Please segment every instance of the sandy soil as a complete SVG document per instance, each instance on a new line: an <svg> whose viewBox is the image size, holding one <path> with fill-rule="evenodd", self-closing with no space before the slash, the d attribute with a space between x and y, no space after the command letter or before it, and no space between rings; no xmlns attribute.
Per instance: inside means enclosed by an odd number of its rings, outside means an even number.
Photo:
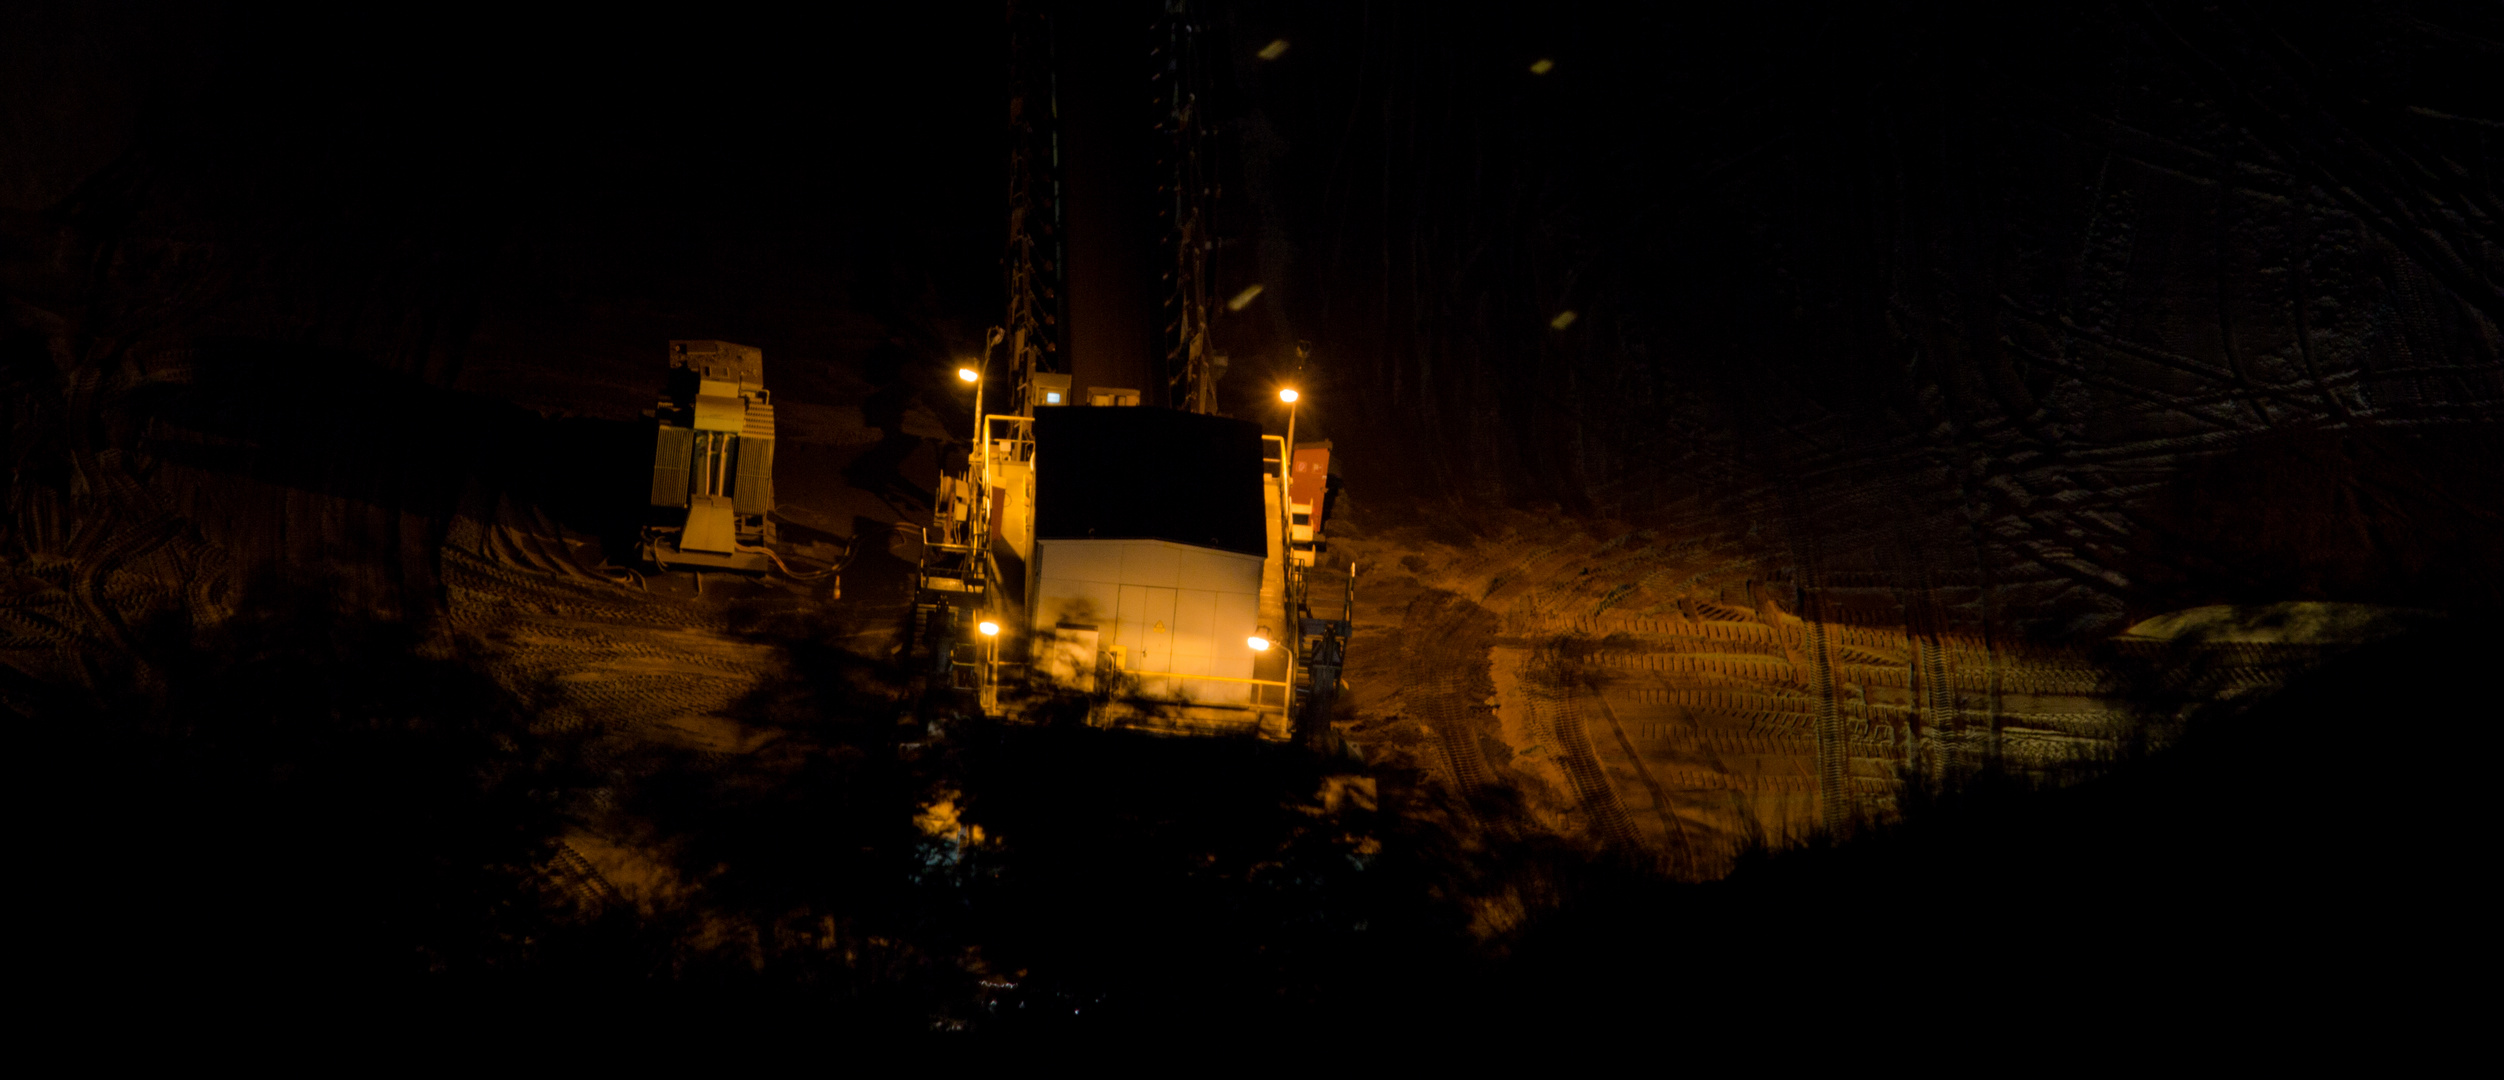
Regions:
<svg viewBox="0 0 2504 1080"><path fill-rule="evenodd" d="M1364 518L1336 525L1330 557L1360 567L1358 630L1348 672L1355 712L1341 727L1368 755L1422 769L1467 792L1515 795L1536 820L1561 834L1640 852L1685 877L1716 877L1749 845L1783 846L1894 817L1908 785L1930 784L1989 763L2042 775L2111 758L2136 740L2165 738L2191 707L2226 695L2270 688L2339 645L2365 639L2375 621L2313 625L2273 640L2207 640L2161 661L2172 689L2151 687L2148 649L2123 641L2058 649L1915 631L1895 590L1858 589L1847 619L1802 619L1796 567L1779 552L1662 527L1454 509L1375 531ZM2143 645L2183 636L2162 619Z"/></svg>

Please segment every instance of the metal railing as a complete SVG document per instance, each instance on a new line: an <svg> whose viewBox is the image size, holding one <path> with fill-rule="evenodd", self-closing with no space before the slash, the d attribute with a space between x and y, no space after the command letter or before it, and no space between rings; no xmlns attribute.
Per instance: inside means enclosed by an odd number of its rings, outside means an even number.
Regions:
<svg viewBox="0 0 2504 1080"><path fill-rule="evenodd" d="M1298 617L1303 608L1303 576L1293 557L1293 541L1291 473L1292 450L1283 436L1263 434L1264 446L1275 444L1279 456L1263 458L1265 480L1275 479L1279 505L1278 520L1282 569L1282 610L1278 614L1282 621L1275 636L1284 645L1291 683L1298 664L1301 635L1295 632Z"/></svg>
<svg viewBox="0 0 2504 1080"><path fill-rule="evenodd" d="M1247 708L1259 711L1283 711L1291 707L1292 684L1287 681L1207 675L1165 671L1161 672L1137 671L1116 668L1111 670L1132 681L1142 683L1156 679L1192 680L1196 681L1250 686L1254 688L1253 700L1245 703L1213 702L1149 698L1167 703L1216 708ZM1261 691L1267 689L1277 690L1279 701L1269 701Z"/></svg>

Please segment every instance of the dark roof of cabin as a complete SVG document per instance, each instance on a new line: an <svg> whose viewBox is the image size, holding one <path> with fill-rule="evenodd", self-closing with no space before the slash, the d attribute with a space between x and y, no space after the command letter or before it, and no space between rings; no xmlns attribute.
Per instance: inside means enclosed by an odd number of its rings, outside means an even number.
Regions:
<svg viewBox="0 0 2504 1080"><path fill-rule="evenodd" d="M1120 407L1049 407L1036 409L1036 534L1039 539L1156 539L1256 556L1268 554L1263 486L1263 447L1259 426L1252 422L1144 406Z"/></svg>

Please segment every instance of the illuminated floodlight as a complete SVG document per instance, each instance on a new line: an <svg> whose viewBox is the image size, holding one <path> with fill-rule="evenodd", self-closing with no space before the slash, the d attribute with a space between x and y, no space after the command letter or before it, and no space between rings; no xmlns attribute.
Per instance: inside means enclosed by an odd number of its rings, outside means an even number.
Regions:
<svg viewBox="0 0 2504 1080"><path fill-rule="evenodd" d="M1279 398L1282 402L1292 404L1298 401L1300 396L1297 390L1291 389L1283 389L1279 391Z"/></svg>
<svg viewBox="0 0 2504 1080"><path fill-rule="evenodd" d="M979 380L979 373L971 367L960 367L957 371L958 378L967 383L973 383Z"/></svg>
<svg viewBox="0 0 2504 1080"><path fill-rule="evenodd" d="M996 636L1001 629L997 622L989 620L979 622L977 628L983 636Z"/></svg>
<svg viewBox="0 0 2504 1080"><path fill-rule="evenodd" d="M1266 652L1271 646L1271 641L1261 636L1255 635L1247 638L1247 644L1254 652Z"/></svg>

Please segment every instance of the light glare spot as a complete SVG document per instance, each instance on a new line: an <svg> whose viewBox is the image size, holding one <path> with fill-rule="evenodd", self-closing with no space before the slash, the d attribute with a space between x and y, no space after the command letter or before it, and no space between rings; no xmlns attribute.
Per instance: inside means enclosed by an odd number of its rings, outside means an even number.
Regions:
<svg viewBox="0 0 2504 1080"><path fill-rule="evenodd" d="M978 624L978 630L985 636L995 636L999 633L1000 627L998 623L985 619Z"/></svg>
<svg viewBox="0 0 2504 1080"><path fill-rule="evenodd" d="M1247 638L1247 645L1255 652L1267 651L1272 644L1266 639L1257 635Z"/></svg>
<svg viewBox="0 0 2504 1080"><path fill-rule="evenodd" d="M1239 292L1227 302L1227 309L1231 312L1239 312L1262 293L1264 287L1256 282Z"/></svg>
<svg viewBox="0 0 2504 1080"><path fill-rule="evenodd" d="M1300 396L1297 390L1291 389L1283 389L1279 391L1279 399L1283 402L1292 404L1298 401Z"/></svg>
<svg viewBox="0 0 2504 1080"><path fill-rule="evenodd" d="M963 381L969 383L977 382L979 375L975 370L969 367L962 367L957 370L957 376Z"/></svg>
<svg viewBox="0 0 2504 1080"><path fill-rule="evenodd" d="M1262 48L1256 55L1263 61L1275 60L1284 54L1290 46L1286 39L1281 38L1274 40Z"/></svg>

